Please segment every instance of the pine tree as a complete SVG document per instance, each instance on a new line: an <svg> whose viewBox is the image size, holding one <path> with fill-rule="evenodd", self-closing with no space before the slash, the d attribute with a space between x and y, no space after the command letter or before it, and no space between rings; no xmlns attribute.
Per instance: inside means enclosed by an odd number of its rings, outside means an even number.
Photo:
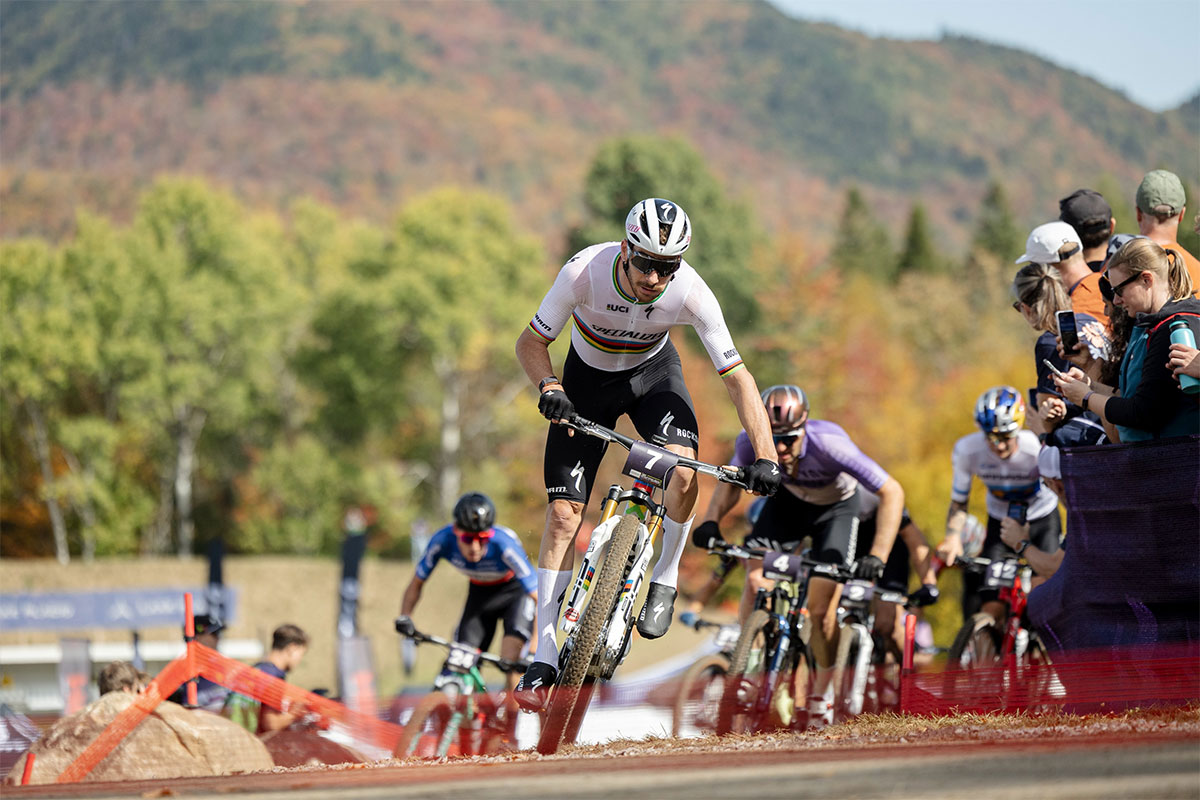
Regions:
<svg viewBox="0 0 1200 800"><path fill-rule="evenodd" d="M831 261L839 271L868 275L879 281L893 280L895 259L886 228L876 220L858 188L852 185L847 191L844 208L839 225Z"/></svg>
<svg viewBox="0 0 1200 800"><path fill-rule="evenodd" d="M930 274L944 271L944 259L937 251L930 233L926 213L921 203L916 203L911 210L904 240L904 246L897 263L897 273L901 275L911 272L917 272Z"/></svg>

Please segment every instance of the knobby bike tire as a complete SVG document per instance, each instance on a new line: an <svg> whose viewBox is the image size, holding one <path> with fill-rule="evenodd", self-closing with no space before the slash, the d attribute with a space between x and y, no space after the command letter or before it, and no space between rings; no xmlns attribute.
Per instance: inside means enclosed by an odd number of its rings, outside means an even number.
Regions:
<svg viewBox="0 0 1200 800"><path fill-rule="evenodd" d="M672 736L679 737L685 726L697 715L691 708L692 704L702 703L708 686L713 680L720 678L723 682L728 672L729 658L722 654L713 654L702 658L690 666L684 673L681 679L673 708ZM718 708L721 701L718 697Z"/></svg>
<svg viewBox="0 0 1200 800"><path fill-rule="evenodd" d="M837 651L835 660L832 683L835 692L834 701L834 722L839 723L851 719L854 715L851 709L853 700L853 687L856 676L859 653L861 648L860 633L857 629L847 626L840 631Z"/></svg>
<svg viewBox="0 0 1200 800"><path fill-rule="evenodd" d="M771 615L764 609L756 609L747 620L743 627L732 656L719 709L716 731L718 735L724 735L738 728L739 732L744 729L757 727L758 720L747 719L738 712L739 705L738 690L745 680L745 675L754 643L762 633L766 645L766 630L771 622ZM765 667L770 655L764 650L761 663ZM755 691L761 692L764 688L761 675Z"/></svg>
<svg viewBox="0 0 1200 800"><path fill-rule="evenodd" d="M445 732L444 727L455 709L445 692L436 691L427 695L417 704L404 728L394 751L394 756L398 758L406 758L412 755L428 722L432 723L432 732L440 741Z"/></svg>
<svg viewBox="0 0 1200 800"><path fill-rule="evenodd" d="M978 613L960 629L950 649L948 656L948 669L969 669L978 667L997 666L1000 662L1000 646L1003 634L993 618L985 613Z"/></svg>
<svg viewBox="0 0 1200 800"><path fill-rule="evenodd" d="M629 513L619 521L608 544L607 553L574 637L574 645L551 696L550 703L536 749L543 754L553 754L559 747L573 714L580 692L606 624L613 610L624 582L626 569L637 540L641 520Z"/></svg>
<svg viewBox="0 0 1200 800"><path fill-rule="evenodd" d="M581 687L563 736L562 742L566 744L574 744L576 740L598 679L588 676Z"/></svg>

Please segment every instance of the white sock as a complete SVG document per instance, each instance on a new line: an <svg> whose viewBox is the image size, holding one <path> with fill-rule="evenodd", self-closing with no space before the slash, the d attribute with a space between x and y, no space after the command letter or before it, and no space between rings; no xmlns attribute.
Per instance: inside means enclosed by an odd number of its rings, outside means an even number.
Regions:
<svg viewBox="0 0 1200 800"><path fill-rule="evenodd" d="M535 624L537 628L537 646L534 660L558 668L558 652L556 630L563 597L569 586L572 575L572 570L562 571L538 568L538 606Z"/></svg>
<svg viewBox="0 0 1200 800"><path fill-rule="evenodd" d="M673 588L677 588L678 578L678 568L682 553L686 545L694 517L689 518L685 523L676 522L668 516L663 520L663 544L661 553L654 567L650 578L651 582L658 583Z"/></svg>

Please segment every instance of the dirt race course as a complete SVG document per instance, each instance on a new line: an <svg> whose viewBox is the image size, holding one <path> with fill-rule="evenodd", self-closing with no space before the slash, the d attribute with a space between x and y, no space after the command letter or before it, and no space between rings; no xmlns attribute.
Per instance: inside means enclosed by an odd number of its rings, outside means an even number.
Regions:
<svg viewBox="0 0 1200 800"><path fill-rule="evenodd" d="M506 756L434 763L388 761L341 767L305 767L228 777L112 784L90 783L5 789L5 798L96 797L155 798L274 798L362 800L369 798L471 798L475 800L640 797L686 800L725 798L760 800L811 798L967 798L1115 798L1200 798L1200 721L1192 715L1182 721L1092 719L1085 724L1065 724L1010 730L967 724L906 731L903 735L830 730L822 734L788 734L682 740L625 741L568 750L551 758L524 751Z"/></svg>

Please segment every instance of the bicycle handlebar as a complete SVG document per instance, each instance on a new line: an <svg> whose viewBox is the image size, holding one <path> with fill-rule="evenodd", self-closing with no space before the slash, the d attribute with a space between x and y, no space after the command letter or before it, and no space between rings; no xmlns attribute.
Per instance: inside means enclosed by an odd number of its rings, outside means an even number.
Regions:
<svg viewBox="0 0 1200 800"><path fill-rule="evenodd" d="M481 660L488 662L504 672L509 673L519 671L524 672L529 666L531 662L526 659L515 661L494 655L484 651L480 651L479 656ZM416 631L409 638L419 643L432 643L443 647L449 650L459 643L437 636ZM470 647L474 647L469 645L460 645Z"/></svg>
<svg viewBox="0 0 1200 800"><path fill-rule="evenodd" d="M803 556L787 554L735 544L713 537L701 542L702 535L698 531L692 540L695 545L712 553L738 558L756 558L765 560L771 556L777 557L781 555L787 555L787 564L774 571L787 575L789 579L799 580L801 569L808 568L813 576L843 582L853 579L853 570L843 565L817 562Z"/></svg>
<svg viewBox="0 0 1200 800"><path fill-rule="evenodd" d="M749 491L749 487L745 481L744 468L728 465L718 466L677 455L677 465L713 477L722 482L731 484ZM563 420L561 424L580 432L610 442L618 443L628 450L632 449L637 440L575 414Z"/></svg>

